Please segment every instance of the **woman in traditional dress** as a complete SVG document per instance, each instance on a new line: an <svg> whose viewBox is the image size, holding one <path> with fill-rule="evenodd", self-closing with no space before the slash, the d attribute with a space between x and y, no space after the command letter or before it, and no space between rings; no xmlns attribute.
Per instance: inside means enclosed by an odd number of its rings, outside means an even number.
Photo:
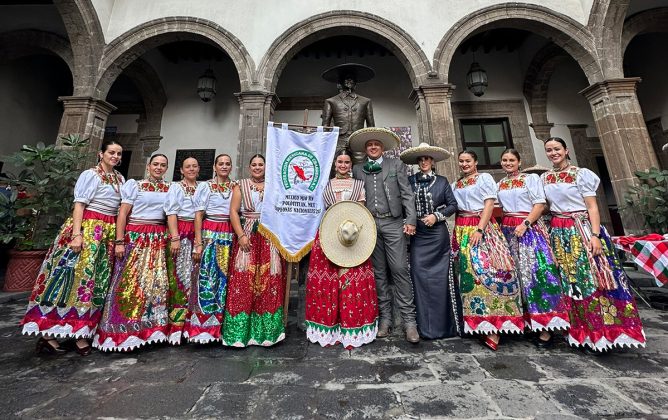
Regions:
<svg viewBox="0 0 668 420"><path fill-rule="evenodd" d="M114 141L104 141L101 146L98 165L81 173L74 188L74 208L72 216L65 222L46 256L30 298L28 309L22 322L24 334L38 334L42 336L37 343L37 353L61 354L67 351L57 342L56 337L67 337L76 339L74 350L84 356L91 353L90 341L101 317L110 281L114 261L113 242L115 235L115 222L121 200L121 187L124 182L124 177L113 168L121 162L122 147Z"/></svg>
<svg viewBox="0 0 668 420"><path fill-rule="evenodd" d="M230 257L232 248L234 232L230 220L230 207L233 191L233 183L229 178L232 168L232 160L228 154L220 154L214 159L214 179L199 184L195 196L196 207L195 222L195 245L193 255L196 261L200 261L198 275L192 285L184 334L189 342L204 343L221 340L222 326L225 306Z"/></svg>
<svg viewBox="0 0 668 420"><path fill-rule="evenodd" d="M230 217L237 239L233 249L223 331L223 343L230 346L243 347L250 345L270 346L284 339L285 335L283 321L285 286L283 261L277 249L257 231L264 193L265 182L265 158L258 154L250 158L250 178L241 180L233 189Z"/></svg>
<svg viewBox="0 0 668 420"><path fill-rule="evenodd" d="M96 332L93 346L104 351L129 351L150 343L167 341L169 332L169 320L167 303L169 288L169 279L166 259L166 250L168 235L165 223L164 206L170 185L162 179L168 167L167 157L161 154L154 154L147 163L148 177L140 181L130 180L121 188L122 201L117 220L115 247L116 260L113 276L102 319Z"/></svg>
<svg viewBox="0 0 668 420"><path fill-rule="evenodd" d="M187 310L192 279L198 275L198 265L193 258L195 234L194 223L196 206L194 197L200 168L198 162L195 158L190 157L183 160L180 170L183 180L171 184L165 201L164 210L167 217L170 244L167 261L169 277L169 293L168 297L169 329L168 341L172 344L180 344L187 314Z"/></svg>
<svg viewBox="0 0 668 420"><path fill-rule="evenodd" d="M410 259L411 277L413 281L417 324L419 333L422 338L433 339L452 337L459 334L461 314L460 296L449 275L450 269L450 235L446 219L457 211L457 203L448 180L434 172L434 163L446 159L449 153L444 149L423 143L418 146L404 151L401 155L401 160L407 164L417 164L420 172L408 178L415 195L417 218L416 234L410 238Z"/></svg>
<svg viewBox="0 0 668 420"><path fill-rule="evenodd" d="M535 342L539 347L549 347L553 341L550 331L565 330L569 328L568 299L563 293L560 276L549 241L547 231L541 219L546 201L542 183L539 176L535 174L520 173L521 157L515 149L506 149L501 156L501 165L507 175L498 184L498 199L503 209L504 215L501 228L507 240L515 262L517 276L520 280L526 328L536 333Z"/></svg>
<svg viewBox="0 0 668 420"><path fill-rule="evenodd" d="M572 346L584 346L585 350L601 352L616 346L645 346L645 337L635 300L628 286L628 280L616 255L608 233L600 223L600 216L595 194L601 180L591 171L572 165L568 157L568 150L563 139L554 136L545 142L546 154L554 168L541 176L552 216L550 237L564 286L564 290L570 298L570 328L567 338Z"/></svg>
<svg viewBox="0 0 668 420"><path fill-rule="evenodd" d="M341 343L345 348L350 349L372 342L376 338L378 311L375 279L370 258L366 259L363 263L355 267L343 269L327 259L321 247L319 233L315 239L311 252L306 284L306 332L308 340L324 347ZM325 188L323 196L325 206L329 207L338 202L346 200L364 203L365 199L364 181L351 178L352 162L352 153L342 148L335 156L335 178L331 179Z"/></svg>
<svg viewBox="0 0 668 420"><path fill-rule="evenodd" d="M463 176L453 184L453 191L457 201L458 211L454 229L453 250L457 254L459 273L459 287L462 301L464 333L480 334L484 344L493 350L498 348L500 333L522 333L524 328L519 282L515 274L514 263L505 239L497 224L492 218L493 208L497 193L497 187L492 176L486 173L478 173L477 166L478 161L475 152L466 150L459 153L459 166Z"/></svg>

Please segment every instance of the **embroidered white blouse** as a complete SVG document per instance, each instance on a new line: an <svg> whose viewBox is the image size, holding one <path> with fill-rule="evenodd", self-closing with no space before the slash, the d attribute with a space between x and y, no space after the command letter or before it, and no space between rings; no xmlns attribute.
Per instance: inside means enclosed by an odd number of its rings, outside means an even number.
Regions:
<svg viewBox="0 0 668 420"><path fill-rule="evenodd" d="M462 179L458 180L452 184L453 192L457 201L458 211L467 211L476 212L481 211L484 207L484 201L488 199L496 199L497 195L497 186L492 176L487 173L479 173L478 175L465 181Z"/></svg>
<svg viewBox="0 0 668 420"><path fill-rule="evenodd" d="M231 199L232 197L232 184L222 189L220 184L212 180L200 183L197 187L194 199L197 211L203 211L208 215L220 215L229 216Z"/></svg>
<svg viewBox="0 0 668 420"><path fill-rule="evenodd" d="M520 174L514 178L504 177L498 184L498 200L502 207L504 212L509 213L524 212L530 212L535 204L542 204L546 203L545 193L543 189L543 185L539 176L535 174Z"/></svg>
<svg viewBox="0 0 668 420"><path fill-rule="evenodd" d="M555 213L574 212L586 211L586 206L584 201L584 197L596 196L596 190L600 183L600 178L589 169L572 166L565 170L557 172L551 170L540 175L544 185L545 194L550 207L551 212Z"/></svg>
<svg viewBox="0 0 668 420"><path fill-rule="evenodd" d="M196 209L195 191L187 191L182 182L171 182L164 206L164 211L167 216L177 215L178 220L193 221Z"/></svg>
<svg viewBox="0 0 668 420"><path fill-rule="evenodd" d="M165 216L164 211L164 207L169 188L169 184L163 181L155 183L147 180L136 181L131 179L122 186L121 191L122 203L133 205L128 223L140 221L164 222Z"/></svg>
<svg viewBox="0 0 668 420"><path fill-rule="evenodd" d="M104 180L95 167L82 172L77 181L74 188L74 203L84 203L87 209L107 215L117 216L121 201L121 195L120 191L124 180L123 176L119 173L111 174L106 174ZM121 184L116 184L117 180Z"/></svg>

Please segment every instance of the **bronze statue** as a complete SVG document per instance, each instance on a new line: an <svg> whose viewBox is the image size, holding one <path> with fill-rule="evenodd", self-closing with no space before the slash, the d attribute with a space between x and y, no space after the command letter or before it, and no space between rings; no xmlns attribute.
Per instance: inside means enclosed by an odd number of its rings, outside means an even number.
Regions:
<svg viewBox="0 0 668 420"><path fill-rule="evenodd" d="M322 77L328 81L337 83L339 87L339 94L325 100L322 118L322 125L327 126L336 126L340 127L337 150L347 147L349 136L356 130L366 127L371 127L375 126L371 99L360 95L355 92L356 84L370 80L375 74L371 68L358 64L348 63L331 68L323 73Z"/></svg>

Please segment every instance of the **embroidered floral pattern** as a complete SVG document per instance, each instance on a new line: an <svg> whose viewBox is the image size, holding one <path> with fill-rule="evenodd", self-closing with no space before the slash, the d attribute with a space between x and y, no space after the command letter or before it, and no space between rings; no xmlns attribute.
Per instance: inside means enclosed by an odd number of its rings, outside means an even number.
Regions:
<svg viewBox="0 0 668 420"><path fill-rule="evenodd" d="M504 177L499 183L499 189L500 191L504 190L508 190L518 188L524 188L526 184L525 179L527 175L521 174L516 178Z"/></svg>
<svg viewBox="0 0 668 420"><path fill-rule="evenodd" d="M577 168L572 166L562 171L548 171L544 179L544 184L566 183L570 184L574 184L577 179Z"/></svg>
<svg viewBox="0 0 668 420"><path fill-rule="evenodd" d="M191 186L186 183L184 179L183 181L180 182L180 183L186 197L191 197L194 195L196 190L196 186Z"/></svg>
<svg viewBox="0 0 668 420"><path fill-rule="evenodd" d="M473 176L467 179L463 178L460 178L456 183L456 188L460 189L475 185L476 184L478 175Z"/></svg>
<svg viewBox="0 0 668 420"><path fill-rule="evenodd" d="M139 191L146 192L168 192L169 188L169 183L162 180L156 182L148 180L143 180L138 183Z"/></svg>

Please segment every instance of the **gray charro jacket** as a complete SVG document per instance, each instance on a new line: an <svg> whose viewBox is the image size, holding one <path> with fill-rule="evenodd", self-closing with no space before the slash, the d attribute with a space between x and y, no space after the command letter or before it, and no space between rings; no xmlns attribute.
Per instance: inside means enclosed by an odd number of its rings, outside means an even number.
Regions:
<svg viewBox="0 0 668 420"><path fill-rule="evenodd" d="M383 181L383 186L380 185L376 188L383 188L393 217L404 217L406 224L416 225L416 212L414 198L414 194L408 180L406 166L398 159L383 157L381 174ZM368 198L373 196L373 175L365 173L363 169L364 164L362 163L353 166L353 178L364 180L367 199L366 205L368 209L370 204Z"/></svg>

